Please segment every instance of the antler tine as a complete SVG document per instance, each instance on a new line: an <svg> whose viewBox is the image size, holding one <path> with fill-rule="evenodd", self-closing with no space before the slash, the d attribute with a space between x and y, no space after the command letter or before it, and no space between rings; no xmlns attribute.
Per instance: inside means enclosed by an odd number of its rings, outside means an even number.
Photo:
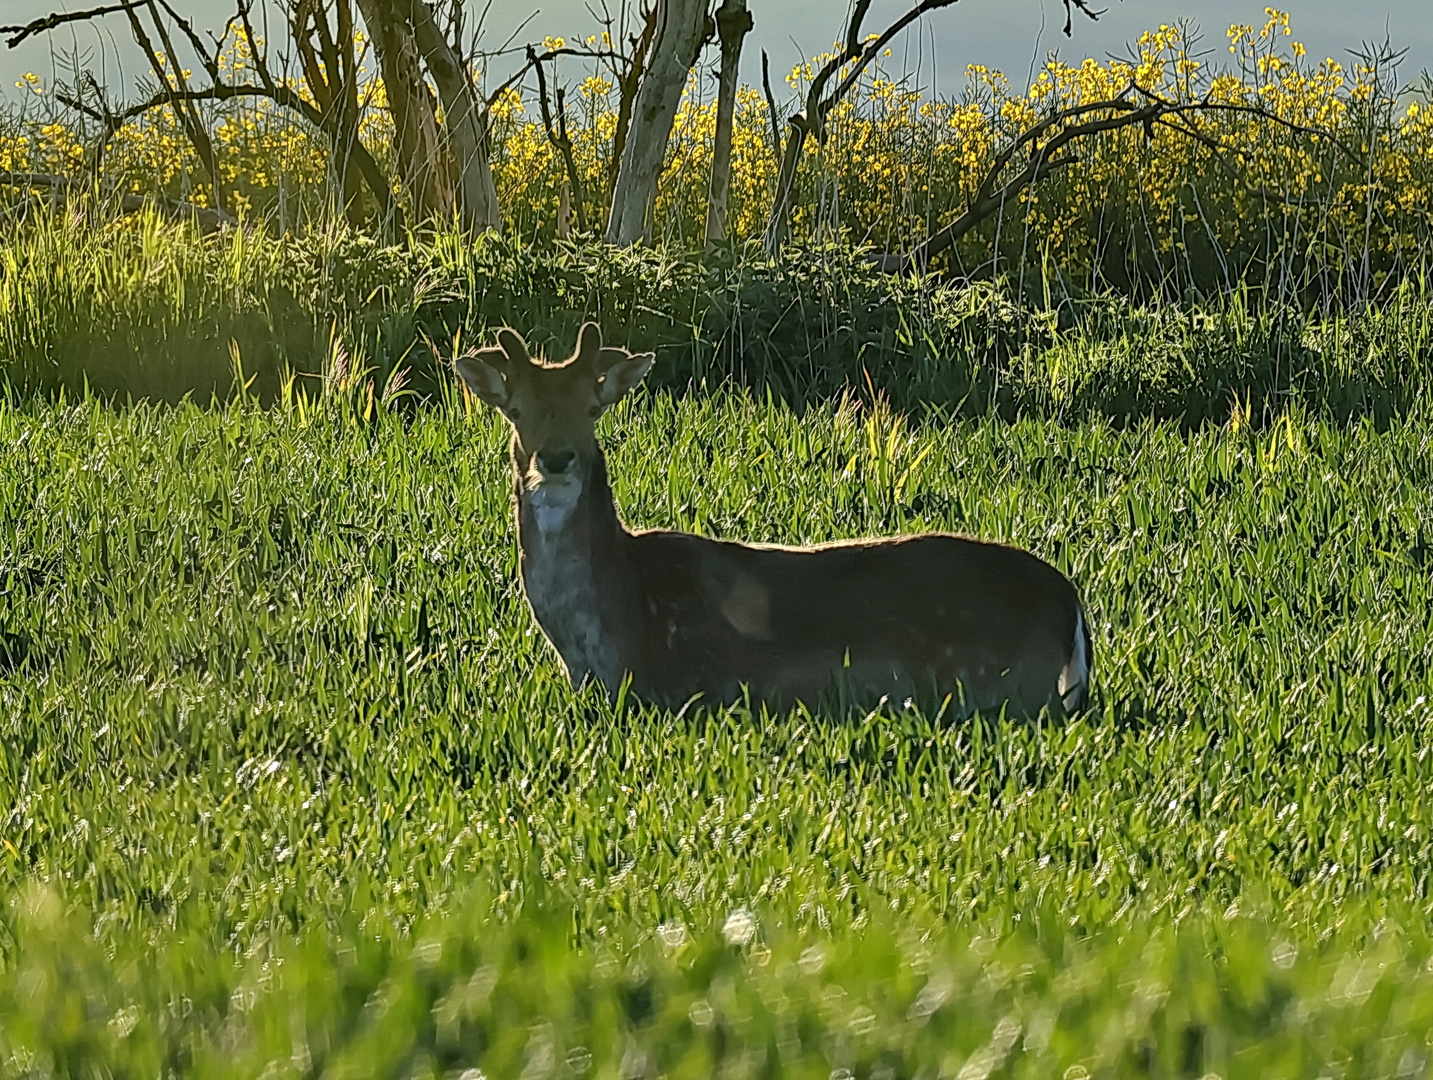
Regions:
<svg viewBox="0 0 1433 1080"><path fill-rule="evenodd" d="M525 361L532 363L536 363L529 351L526 343L520 334L508 327L504 327L499 330L497 335L499 344L511 362L518 363Z"/></svg>

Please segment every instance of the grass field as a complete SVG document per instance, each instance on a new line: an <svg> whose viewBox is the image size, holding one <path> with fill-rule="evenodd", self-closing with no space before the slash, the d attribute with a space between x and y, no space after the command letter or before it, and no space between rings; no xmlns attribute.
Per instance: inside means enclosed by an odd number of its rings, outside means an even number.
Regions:
<svg viewBox="0 0 1433 1080"><path fill-rule="evenodd" d="M627 522L792 543L939 527L1027 545L1078 581L1095 624L1095 707L1068 724L948 723L901 708L850 716L644 711L569 691L518 590L502 428L461 401L370 403L360 389L313 402L146 405L12 393L0 413L0 891L0 1075L545 1076L1422 1076L1430 1069L1433 669L1433 416L1416 392L1430 357L1428 303L1299 329L1311 386L1270 384L1253 415L1211 390L1205 419L1163 419L1163 385L1129 375L1149 355L1196 382L1240 340L1261 363L1258 318L1226 307L1068 331L1016 352L1005 377L1046 390L1015 416L889 405L866 389L804 400L721 383L641 394L603 425ZM1327 387L1368 384L1388 391L1365 417ZM1100 394L1146 394L1108 420Z"/></svg>
<svg viewBox="0 0 1433 1080"><path fill-rule="evenodd" d="M716 112L697 78L678 113L653 218L656 242L625 249L600 243L618 115L614 84L568 58L576 153L570 169L517 87L495 100L489 142L506 235L462 236L400 169L385 95L366 82L362 136L404 204L407 229L365 197L339 208L329 136L246 94L197 113L219 149L211 178L169 105L103 136L33 73L1 116L0 379L0 1078L439 1078L453 1080L1168 1078L1433 1078L1433 274L1429 274L1433 86L1403 86L1392 44L1344 66L1305 55L1284 12L1253 9L1210 57L1182 24L1143 34L1125 60L1045 63L1028 88L976 65L959 100L931 101L878 62L820 128L795 176L792 241L770 258L760 241L775 192L783 104L744 88L736 112L727 242L704 244ZM1026 546L1074 578L1090 612L1096 674L1090 710L1059 722L929 716L895 700L872 712L689 707L676 714L569 688L518 587L504 424L457 390L448 359L503 324L564 355L589 317L616 343L657 354L647 385L601 422L627 523L794 544L942 528ZM989 166L1047 159L1076 117L1044 127L1065 106L1091 125L1052 173L967 230L926 276L878 273L864 244L900 254L971 206ZM219 181L242 223L207 237L150 209L118 216L118 191L215 201ZM1215 106L1104 129L1113 95ZM257 44L232 19L219 36L227 78L249 80ZM591 226L560 224L570 195Z"/></svg>

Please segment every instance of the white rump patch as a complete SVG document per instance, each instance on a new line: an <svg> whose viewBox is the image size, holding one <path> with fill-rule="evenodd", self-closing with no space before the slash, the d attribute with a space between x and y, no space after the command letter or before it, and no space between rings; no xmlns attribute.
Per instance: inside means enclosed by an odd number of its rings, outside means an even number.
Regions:
<svg viewBox="0 0 1433 1080"><path fill-rule="evenodd" d="M1059 675L1058 690L1065 711L1074 711L1085 695L1090 672L1089 660L1083 612L1081 607L1077 605L1073 645L1070 660Z"/></svg>

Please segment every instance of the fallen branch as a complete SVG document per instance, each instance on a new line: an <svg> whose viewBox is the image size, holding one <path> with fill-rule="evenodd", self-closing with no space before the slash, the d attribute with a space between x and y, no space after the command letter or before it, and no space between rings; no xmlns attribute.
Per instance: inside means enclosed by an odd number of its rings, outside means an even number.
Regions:
<svg viewBox="0 0 1433 1080"><path fill-rule="evenodd" d="M224 211L182 200L175 200L155 195L126 192L117 194L117 201L122 213L134 213L151 206L172 220L194 219L203 234L211 234L226 226L238 225L238 220ZM0 187L35 189L42 188L57 194L68 194L89 190L87 186L60 175L43 173L0 171ZM116 198L116 192L100 192L102 197Z"/></svg>

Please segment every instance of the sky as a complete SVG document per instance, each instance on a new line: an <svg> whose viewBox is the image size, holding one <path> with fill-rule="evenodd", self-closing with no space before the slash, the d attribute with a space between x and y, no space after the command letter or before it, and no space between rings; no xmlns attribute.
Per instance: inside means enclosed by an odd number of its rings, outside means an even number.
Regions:
<svg viewBox="0 0 1433 1080"><path fill-rule="evenodd" d="M963 0L933 14L894 43L893 68L912 72L923 89L951 95L961 90L966 64L978 63L1007 72L1012 83L1025 84L1033 67L1052 49L1068 60L1124 54L1142 30L1188 18L1200 27L1211 60L1227 57L1224 32L1232 22L1263 24L1265 0L1095 0L1106 11L1095 23L1076 16L1071 39L1063 36L1064 12L1061 0ZM1293 39L1303 42L1312 56L1349 60L1349 49L1388 38L1409 52L1400 73L1406 82L1433 68L1433 0L1284 0L1292 16ZM12 84L27 71L41 75L42 85L50 85L66 54L78 49L85 63L116 96L132 95L134 80L146 67L130 41L124 15L110 15L96 25L71 27L11 50L0 45L0 84L13 100L21 96ZM749 0L756 26L746 42L743 78L758 85L761 49L770 53L774 87L799 59L830 47L842 31L847 11L847 0ZM573 39L599 30L591 9L600 9L602 0L541 0L539 4L492 0L484 27L483 46L496 47L517 30L519 43L552 34ZM0 24L22 23L50 12L92 6L94 0L0 0ZM218 29L234 10L233 0L171 0L199 28ZM912 0L875 0L866 27L877 31L908 7ZM467 0L471 10L481 10L484 0ZM615 11L624 0L605 0ZM490 65L500 75L504 60Z"/></svg>

